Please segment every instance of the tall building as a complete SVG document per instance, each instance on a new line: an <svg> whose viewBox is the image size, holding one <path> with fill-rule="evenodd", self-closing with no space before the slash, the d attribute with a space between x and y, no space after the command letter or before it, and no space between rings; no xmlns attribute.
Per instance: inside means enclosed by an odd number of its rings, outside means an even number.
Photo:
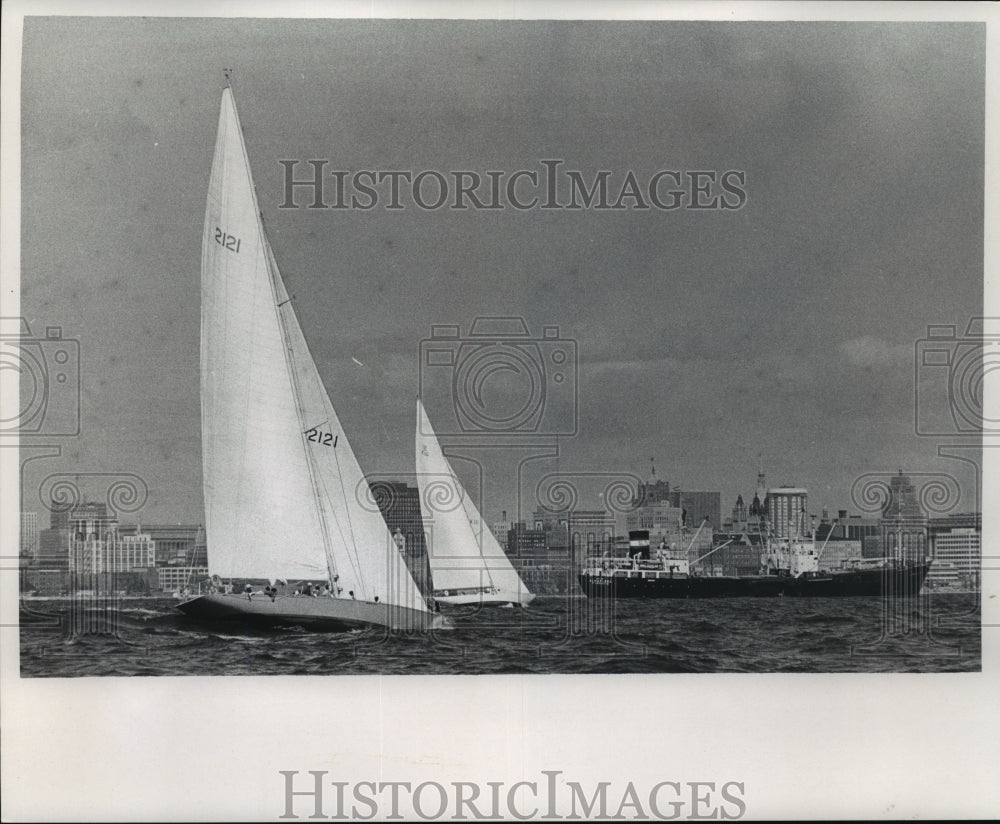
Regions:
<svg viewBox="0 0 1000 824"><path fill-rule="evenodd" d="M663 480L657 480L654 478L647 483L639 482L636 495L632 502L634 506L651 504L665 502L669 502L671 498L671 491L669 483Z"/></svg>
<svg viewBox="0 0 1000 824"><path fill-rule="evenodd" d="M36 565L42 569L67 571L69 563L70 532L69 528L70 512L69 508L52 505L50 509L50 528L40 531Z"/></svg>
<svg viewBox="0 0 1000 824"><path fill-rule="evenodd" d="M372 492L390 532L394 534L398 531L405 540L405 554L413 556L426 554L427 544L424 525L421 512L419 488L402 482L375 481L371 485Z"/></svg>
<svg viewBox="0 0 1000 824"><path fill-rule="evenodd" d="M929 555L928 530L928 519L921 506L915 489L909 478L900 470L898 475L891 478L888 498L883 508L881 526L882 547L885 557L906 561L924 561Z"/></svg>
<svg viewBox="0 0 1000 824"><path fill-rule="evenodd" d="M666 480L657 479L655 466L651 466L650 482L644 483L640 482L632 503L634 508L659 504L666 504L681 509L685 525L696 528L707 519L714 530L720 530L722 525L721 510L721 496L719 492L682 490L679 486L672 487Z"/></svg>
<svg viewBox="0 0 1000 824"><path fill-rule="evenodd" d="M719 492L707 491L691 491L676 489L671 493L670 502L683 510L685 526L696 528L707 520L710 526L715 530L721 529L721 496Z"/></svg>
<svg viewBox="0 0 1000 824"><path fill-rule="evenodd" d="M734 533L737 532L742 532L747 529L748 513L748 509L740 493L737 498L736 502L732 510L731 519L729 530Z"/></svg>
<svg viewBox="0 0 1000 824"><path fill-rule="evenodd" d="M766 498L766 506L767 518L774 535L779 538L806 536L811 530L807 510L807 489L784 486L768 490Z"/></svg>
<svg viewBox="0 0 1000 824"><path fill-rule="evenodd" d="M494 536L501 547L507 547L507 538L510 527L510 524L507 520L507 513L505 509L502 513L502 517L501 521L492 524L490 528Z"/></svg>
<svg viewBox="0 0 1000 824"><path fill-rule="evenodd" d="M40 531L36 565L42 569L63 570L68 569L69 529L50 529Z"/></svg>
<svg viewBox="0 0 1000 824"><path fill-rule="evenodd" d="M21 512L20 529L20 553L22 557L29 558L33 560L37 559L39 548L39 539L38 516L37 512Z"/></svg>

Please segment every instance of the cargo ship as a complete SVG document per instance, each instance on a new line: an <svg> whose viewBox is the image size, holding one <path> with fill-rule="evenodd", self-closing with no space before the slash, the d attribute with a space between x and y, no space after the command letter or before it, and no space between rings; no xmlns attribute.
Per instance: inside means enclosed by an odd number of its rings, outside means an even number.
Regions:
<svg viewBox="0 0 1000 824"><path fill-rule="evenodd" d="M729 597L845 597L849 596L914 597L919 593L929 568L930 561L913 563L884 558L860 560L855 567L834 571L820 570L815 538L768 539L762 548L760 574L738 576L699 574L693 570L686 551L680 554L662 547L651 553L649 531L638 530L629 532L629 551L627 556L590 559L579 575L580 586L588 597L609 598L706 598Z"/></svg>

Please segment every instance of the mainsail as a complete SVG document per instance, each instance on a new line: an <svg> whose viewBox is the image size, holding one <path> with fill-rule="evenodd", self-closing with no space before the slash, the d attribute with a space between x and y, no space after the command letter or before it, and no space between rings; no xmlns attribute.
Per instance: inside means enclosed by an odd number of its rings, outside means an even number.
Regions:
<svg viewBox="0 0 1000 824"><path fill-rule="evenodd" d="M416 466L422 516L427 539L427 553L433 580L435 597L444 592L484 589L506 594L505 600L528 600L531 595L490 530L445 457L422 404L417 399Z"/></svg>
<svg viewBox="0 0 1000 824"><path fill-rule="evenodd" d="M309 350L265 235L232 92L228 87L223 94L203 235L201 344L203 471L210 574L228 578L335 580L358 600L375 601L426 610L424 601L380 514L358 500L365 478L344 434Z"/></svg>

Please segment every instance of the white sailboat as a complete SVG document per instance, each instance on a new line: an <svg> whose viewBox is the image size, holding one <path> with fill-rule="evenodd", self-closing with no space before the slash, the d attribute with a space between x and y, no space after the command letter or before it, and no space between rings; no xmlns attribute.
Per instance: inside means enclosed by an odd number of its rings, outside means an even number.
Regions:
<svg viewBox="0 0 1000 824"><path fill-rule="evenodd" d="M223 93L208 195L202 247L201 398L204 487L209 572L218 587L178 605L184 613L202 618L291 622L334 630L376 625L402 629L425 629L443 624L440 616L429 610L380 513L362 505L356 495L365 482L307 346L266 237L232 91L227 87ZM235 588L222 582L237 579Z"/></svg>
<svg viewBox="0 0 1000 824"><path fill-rule="evenodd" d="M446 459L420 400L417 399L416 464L422 517L427 539L427 552L434 588L433 595L436 602L447 604L490 604L527 606L534 598L510 562Z"/></svg>

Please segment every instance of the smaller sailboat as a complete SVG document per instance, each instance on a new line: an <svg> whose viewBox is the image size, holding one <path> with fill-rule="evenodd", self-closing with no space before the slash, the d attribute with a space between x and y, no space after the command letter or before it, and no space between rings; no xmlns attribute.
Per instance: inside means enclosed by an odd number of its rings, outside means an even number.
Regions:
<svg viewBox="0 0 1000 824"><path fill-rule="evenodd" d="M534 597L523 582L458 479L444 455L419 397L417 401L416 464L421 511L427 539L428 560L433 580L433 598L438 603L457 605L490 605L526 607Z"/></svg>

